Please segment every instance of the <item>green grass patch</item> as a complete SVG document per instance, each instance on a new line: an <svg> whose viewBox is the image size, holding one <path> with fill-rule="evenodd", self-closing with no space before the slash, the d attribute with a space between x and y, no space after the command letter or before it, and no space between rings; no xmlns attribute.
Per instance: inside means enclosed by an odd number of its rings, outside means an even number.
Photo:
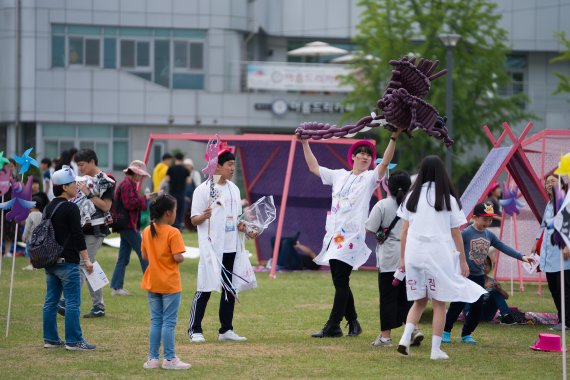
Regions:
<svg viewBox="0 0 570 380"><path fill-rule="evenodd" d="M235 312L234 324L236 332L249 338L246 343L222 343L217 341L219 295L214 293L209 303L203 325L207 342L203 344L190 344L186 334L191 303L196 287L197 260L186 260L181 266L183 286L183 294L176 331L176 350L179 357L193 365L190 371L168 373L168 378L231 379L303 379L307 378L370 379L415 379L434 378L457 379L552 379L561 377L562 365L561 354L534 352L528 348L541 332L549 331L545 326L505 326L481 323L473 335L479 342L475 347L459 343L461 323L457 323L452 334L453 343L442 348L451 356L449 361L432 362L429 358L431 339L431 308L426 311L420 326L426 337L421 347L412 349L410 357L402 357L394 348L374 348L369 345L379 333L379 317L377 276L375 271L356 271L350 279L364 333L357 338L315 339L309 335L322 327L329 314L333 296L333 286L328 272L309 272L278 273L276 280L270 280L266 272L257 274L258 289L242 293ZM68 352L63 349L42 349L42 308L45 295L45 276L42 270L22 271L26 259L17 257L10 332L10 337L4 338L5 331L11 261L4 259L0 284L0 378L117 378L152 378L167 373L163 370L144 370L142 366L148 354L148 332L150 323L146 292L140 288L141 270L134 252L127 270L125 287L134 294L129 297L111 297L109 286L104 289L107 317L95 319L80 319L84 336L98 348L93 352ZM515 292L508 303L526 311L556 311L545 282L542 296L537 296L537 285L527 285L525 293ZM96 256L110 279L117 255L117 249L105 247ZM82 315L91 307L88 292L84 289L82 295ZM197 245L196 235L184 233L187 245ZM403 329L392 331L396 343ZM63 339L63 319L58 317L60 333Z"/></svg>

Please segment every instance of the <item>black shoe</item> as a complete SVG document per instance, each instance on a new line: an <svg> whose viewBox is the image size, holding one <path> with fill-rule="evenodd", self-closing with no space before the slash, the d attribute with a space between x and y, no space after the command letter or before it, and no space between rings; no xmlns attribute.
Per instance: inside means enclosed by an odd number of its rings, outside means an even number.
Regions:
<svg viewBox="0 0 570 380"><path fill-rule="evenodd" d="M355 337L361 334L362 333L362 329L357 319L353 321L347 323L348 328L348 332L347 336L351 337Z"/></svg>
<svg viewBox="0 0 570 380"><path fill-rule="evenodd" d="M501 324L508 325L512 325L516 324L516 322L511 314L505 314L505 315L501 317Z"/></svg>
<svg viewBox="0 0 570 380"><path fill-rule="evenodd" d="M104 317L105 315L105 311L103 308L99 307L93 307L87 314L83 315L83 318L93 318Z"/></svg>
<svg viewBox="0 0 570 380"><path fill-rule="evenodd" d="M311 336L316 338L335 337L341 337L343 334L342 330L338 324L331 324L327 322L321 331L312 334Z"/></svg>

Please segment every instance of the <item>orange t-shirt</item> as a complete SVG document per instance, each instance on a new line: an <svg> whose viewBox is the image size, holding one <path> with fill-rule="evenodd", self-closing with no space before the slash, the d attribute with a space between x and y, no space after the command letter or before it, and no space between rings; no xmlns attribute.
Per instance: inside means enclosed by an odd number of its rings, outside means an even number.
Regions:
<svg viewBox="0 0 570 380"><path fill-rule="evenodd" d="M152 237L150 226L146 227L142 234L142 251L146 253L149 264L143 276L141 287L144 289L154 293L167 294L181 292L181 281L178 263L174 260L173 255L185 253L185 245L181 234L179 230L169 225L161 225L153 224L158 236Z"/></svg>

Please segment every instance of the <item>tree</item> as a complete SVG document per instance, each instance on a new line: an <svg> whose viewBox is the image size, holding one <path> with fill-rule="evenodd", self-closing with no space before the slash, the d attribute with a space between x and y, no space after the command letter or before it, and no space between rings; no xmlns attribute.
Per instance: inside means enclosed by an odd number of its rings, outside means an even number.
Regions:
<svg viewBox="0 0 570 380"><path fill-rule="evenodd" d="M507 39L507 32L497 26L501 16L496 13L496 5L488 0L361 0L362 13L354 40L363 57L369 54L382 61L360 59L353 66L361 74L345 78L347 82L354 86L354 91L347 96L346 102L355 104L356 110L347 117L353 120L370 113L381 96L391 75L389 60L412 54L419 58L440 59L440 69L446 68L446 51L438 35L444 32L458 33L463 37L453 51L454 118L452 138L456 141L452 148L456 158L477 143L488 143L482 132L482 126L486 124L491 128L500 126L503 121L514 123L531 118L521 105L528 100L524 94L508 97L500 96L499 91L508 85L509 77L505 67L509 50L505 43ZM401 169L413 171L426 154L439 154L443 157L444 147L441 142L418 131L411 140L403 138L398 142L398 164ZM434 81L427 101L435 106L442 115L445 109L445 76ZM453 175L455 179L465 176L465 170L472 166L455 159Z"/></svg>
<svg viewBox="0 0 570 380"><path fill-rule="evenodd" d="M570 40L566 36L565 32L561 32L559 35L560 41L565 45L566 49L562 54L558 56L549 61L552 63L570 60ZM570 76L566 76L560 73L555 74L559 79L560 81L554 93L554 95L566 93L570 93Z"/></svg>

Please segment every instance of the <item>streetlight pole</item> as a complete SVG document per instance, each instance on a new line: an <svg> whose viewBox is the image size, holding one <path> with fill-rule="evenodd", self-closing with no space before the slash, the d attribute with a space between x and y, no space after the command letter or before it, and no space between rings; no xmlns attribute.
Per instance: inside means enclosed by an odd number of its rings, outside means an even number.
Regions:
<svg viewBox="0 0 570 380"><path fill-rule="evenodd" d="M443 44L446 48L447 52L446 56L447 64L446 91L446 112L447 120L446 125L450 137L453 137L453 80L452 76L453 70L453 54L452 50L457 44L461 38L461 36L457 34L451 34L448 33L444 34L440 34L439 37ZM446 149L445 156L445 166L448 174L451 178L452 172L452 154L451 147Z"/></svg>

